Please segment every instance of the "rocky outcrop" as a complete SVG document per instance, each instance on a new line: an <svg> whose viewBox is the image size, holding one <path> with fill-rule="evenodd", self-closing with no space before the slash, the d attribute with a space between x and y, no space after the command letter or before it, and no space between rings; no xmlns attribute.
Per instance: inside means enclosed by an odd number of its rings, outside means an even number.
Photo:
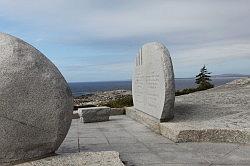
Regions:
<svg viewBox="0 0 250 166"><path fill-rule="evenodd" d="M70 89L64 78L54 64L50 61L39 51L27 43L15 37L0 32L0 163L10 162L18 160L25 160L50 154L54 152L60 145L64 139L67 133L71 123L71 118L73 106L73 101Z"/></svg>
<svg viewBox="0 0 250 166"><path fill-rule="evenodd" d="M210 142L229 142L250 143L250 78L243 78L211 89L190 94L176 97L175 110L175 118L168 123L161 123L161 133L167 137L177 142L203 142L201 141Z"/></svg>

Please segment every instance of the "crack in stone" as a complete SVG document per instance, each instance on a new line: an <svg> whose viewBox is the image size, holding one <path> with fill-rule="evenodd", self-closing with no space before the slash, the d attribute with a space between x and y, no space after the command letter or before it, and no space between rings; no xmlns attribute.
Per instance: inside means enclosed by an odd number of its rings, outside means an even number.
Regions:
<svg viewBox="0 0 250 166"><path fill-rule="evenodd" d="M36 126L23 122L17 120L2 116L0 116L0 118L2 118L7 119L7 120L16 122L21 124L25 126L31 127L44 131L48 133L50 133L50 132L42 128L40 128Z"/></svg>

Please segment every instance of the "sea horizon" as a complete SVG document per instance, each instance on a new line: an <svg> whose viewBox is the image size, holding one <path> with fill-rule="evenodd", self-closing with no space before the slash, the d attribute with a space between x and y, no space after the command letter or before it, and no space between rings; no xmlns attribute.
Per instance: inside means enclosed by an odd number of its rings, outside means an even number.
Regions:
<svg viewBox="0 0 250 166"><path fill-rule="evenodd" d="M67 83L87 83L102 82L113 82L132 81L132 79L126 79L122 80L107 80L91 81L67 81ZM250 77L250 75L245 75L239 76L241 75L237 76L229 76L217 75L213 75L212 74L211 79L215 78L218 79L222 78L220 79L231 78L237 78L235 79L239 78ZM195 77L177 77L174 79L195 79Z"/></svg>
<svg viewBox="0 0 250 166"><path fill-rule="evenodd" d="M79 96L93 93L98 92L108 91L115 90L132 90L132 80L121 80L117 81L103 81L75 82L68 82L69 85L72 92L73 96ZM176 90L181 90L187 88L193 88L196 86L195 81L195 77L191 78L175 78ZM219 76L213 77L214 76L211 77L212 83L216 86L218 86L232 81L236 79L242 78L244 77L217 77Z"/></svg>

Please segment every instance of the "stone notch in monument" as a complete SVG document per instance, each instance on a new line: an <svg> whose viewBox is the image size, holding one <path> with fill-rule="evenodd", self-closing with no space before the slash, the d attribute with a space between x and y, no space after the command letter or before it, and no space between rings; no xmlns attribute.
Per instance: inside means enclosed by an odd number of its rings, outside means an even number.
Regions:
<svg viewBox="0 0 250 166"><path fill-rule="evenodd" d="M63 141L71 125L73 106L73 98L69 86L62 75L53 63L46 58L41 52L22 40L4 33L0 33L0 163L9 163L14 161L27 160L37 157L43 157L56 151Z"/></svg>
<svg viewBox="0 0 250 166"><path fill-rule="evenodd" d="M173 67L170 55L168 50L162 43L153 42L143 45L136 57L134 71L132 79L132 92L133 96L134 108L136 111L140 111L155 118L159 121L162 122L168 121L172 119L174 115L173 112L174 108L175 94L175 84Z"/></svg>

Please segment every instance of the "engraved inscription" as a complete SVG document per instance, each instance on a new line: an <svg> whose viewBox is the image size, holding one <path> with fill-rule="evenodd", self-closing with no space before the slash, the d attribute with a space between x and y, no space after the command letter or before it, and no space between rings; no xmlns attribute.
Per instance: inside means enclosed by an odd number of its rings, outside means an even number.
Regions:
<svg viewBox="0 0 250 166"><path fill-rule="evenodd" d="M141 103L143 103L143 76L141 72L139 71L135 74L134 83L135 87L134 89L135 93L135 97L134 97L136 100L136 102Z"/></svg>
<svg viewBox="0 0 250 166"><path fill-rule="evenodd" d="M147 75L145 76L146 88L147 89L146 94L146 95L148 99L146 100L151 102L147 102L148 106L153 108L157 108L158 104L157 105L157 101L159 98L160 97L158 92L157 89L158 87L159 89L159 74L152 73L151 75Z"/></svg>
<svg viewBox="0 0 250 166"><path fill-rule="evenodd" d="M143 46L139 51L136 57L136 62L132 80L132 90L133 96L134 108L154 117L160 120L160 121L164 121L173 117L174 95L175 90L174 87L174 77L171 59L169 54L165 46L159 43L150 43Z"/></svg>
<svg viewBox="0 0 250 166"><path fill-rule="evenodd" d="M146 106L152 107L153 108L157 108L157 101L159 98L160 97L158 92L157 89L158 87L159 89L159 74L155 73L152 73L152 75L142 75L144 74L140 71L142 70L137 70L137 71L134 76L134 97L136 101L137 102L143 104L143 99L145 98L146 101L148 101Z"/></svg>

